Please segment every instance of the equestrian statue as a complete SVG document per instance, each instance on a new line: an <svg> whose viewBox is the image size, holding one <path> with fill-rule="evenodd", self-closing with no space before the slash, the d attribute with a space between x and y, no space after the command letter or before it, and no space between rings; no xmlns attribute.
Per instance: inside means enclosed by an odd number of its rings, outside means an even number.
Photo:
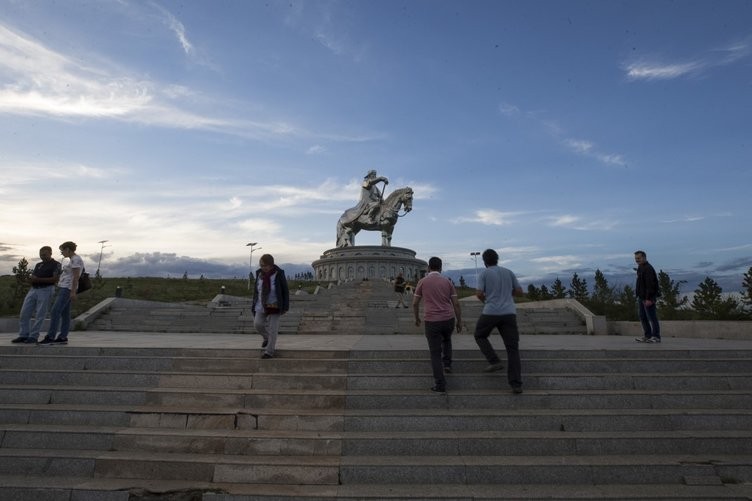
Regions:
<svg viewBox="0 0 752 501"><path fill-rule="evenodd" d="M337 223L337 248L354 246L354 237L360 230L373 231L381 231L383 247L390 247L393 231L398 219L412 210L413 190L409 186L395 190L387 198L383 196L385 188L389 181L386 177L378 176L375 170L370 170L362 183L360 200L356 206L345 211ZM384 187L379 191L378 183L383 183ZM404 210L404 214L399 214L400 210Z"/></svg>

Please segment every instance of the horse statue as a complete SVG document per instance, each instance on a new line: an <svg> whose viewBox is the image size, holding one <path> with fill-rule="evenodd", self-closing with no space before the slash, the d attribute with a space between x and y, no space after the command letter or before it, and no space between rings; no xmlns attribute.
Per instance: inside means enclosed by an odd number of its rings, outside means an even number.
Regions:
<svg viewBox="0 0 752 501"><path fill-rule="evenodd" d="M360 230L375 231L381 231L382 239L382 246L390 248L393 231L398 219L412 210L413 190L408 186L394 191L380 203L377 210L372 212L363 210L358 206L346 210L337 222L337 248L354 246L354 237ZM404 210L405 214L399 215L400 210Z"/></svg>

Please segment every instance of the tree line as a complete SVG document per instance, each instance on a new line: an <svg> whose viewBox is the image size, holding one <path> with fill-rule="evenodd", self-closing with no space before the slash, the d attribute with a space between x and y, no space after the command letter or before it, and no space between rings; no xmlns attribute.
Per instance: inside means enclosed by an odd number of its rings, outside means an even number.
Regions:
<svg viewBox="0 0 752 501"><path fill-rule="evenodd" d="M752 320L752 267L742 276L742 291L740 295L724 294L719 284L708 276L696 287L691 302L687 296L680 293L681 286L687 282L683 280L675 281L667 273L660 269L658 276L660 295L656 301L660 318L667 320ZM588 288L587 280L574 273L567 287L558 277L550 286L530 284L527 289L527 298L532 301L568 298L576 299L597 315L604 315L611 320L638 320L637 311L637 301L634 288L628 285L622 286L611 286L603 273L597 268L594 276L592 292Z"/></svg>

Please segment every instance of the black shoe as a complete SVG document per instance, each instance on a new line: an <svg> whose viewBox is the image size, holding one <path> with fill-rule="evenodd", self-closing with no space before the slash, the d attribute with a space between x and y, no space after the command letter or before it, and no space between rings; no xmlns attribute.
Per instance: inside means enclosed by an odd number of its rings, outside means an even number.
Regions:
<svg viewBox="0 0 752 501"><path fill-rule="evenodd" d="M25 340L30 338L24 337L18 337L14 339L10 342L13 343L17 344L20 343L24 343L27 341Z"/></svg>
<svg viewBox="0 0 752 501"><path fill-rule="evenodd" d="M267 353L263 353L261 357L263 359L270 359L274 356Z"/></svg>
<svg viewBox="0 0 752 501"><path fill-rule="evenodd" d="M491 364L484 368L484 372L495 372L504 369L504 366L502 362L498 362Z"/></svg>
<svg viewBox="0 0 752 501"><path fill-rule="evenodd" d="M37 344L42 345L50 345L55 343L55 342L54 338L45 337Z"/></svg>
<svg viewBox="0 0 752 501"><path fill-rule="evenodd" d="M68 343L68 339L66 338L59 338L59 337L52 341L52 344L59 345L67 345Z"/></svg>
<svg viewBox="0 0 752 501"><path fill-rule="evenodd" d="M25 344L34 344L34 345L38 344L36 338L26 337L23 342Z"/></svg>
<svg viewBox="0 0 752 501"><path fill-rule="evenodd" d="M513 393L518 394L522 394L523 392L523 391L522 387L518 386L516 386L512 388Z"/></svg>
<svg viewBox="0 0 752 501"><path fill-rule="evenodd" d="M445 366L444 369L444 373L448 373L446 374L452 373L452 368L449 366Z"/></svg>
<svg viewBox="0 0 752 501"><path fill-rule="evenodd" d="M433 386L431 389L431 391L439 393L446 393L446 388L442 386L440 386L436 385L438 386Z"/></svg>
<svg viewBox="0 0 752 501"><path fill-rule="evenodd" d="M264 348L268 345L268 339L264 339L262 343L261 347Z"/></svg>

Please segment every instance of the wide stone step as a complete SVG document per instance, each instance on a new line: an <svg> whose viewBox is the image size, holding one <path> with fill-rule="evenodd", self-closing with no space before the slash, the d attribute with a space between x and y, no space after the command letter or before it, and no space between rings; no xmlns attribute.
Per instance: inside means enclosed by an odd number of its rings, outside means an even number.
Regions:
<svg viewBox="0 0 752 501"><path fill-rule="evenodd" d="M692 373L696 374L715 373L744 372L752 374L752 359L747 358L727 359L652 359L648 360L635 358L613 359L609 358L595 359L538 359L526 357L522 360L524 372L587 373L630 373L655 372L659 363L662 373ZM424 360L411 362L398 359L390 360L386 359L366 361L351 362L349 373L411 374L424 373L430 362L427 354ZM470 360L453 357L452 370L457 373L473 373L481 372L489 364L477 356Z"/></svg>
<svg viewBox="0 0 752 501"><path fill-rule="evenodd" d="M164 387L260 389L307 389L311 390L330 389L344 389L346 384L346 376L342 374L300 373L287 374L281 373L204 373L182 372L135 372L87 371L15 370L0 370L0 381L7 385L27 384L34 385L99 386L142 387Z"/></svg>
<svg viewBox="0 0 752 501"><path fill-rule="evenodd" d="M290 390L281 389L267 390L248 390L218 389L211 390L188 388L141 388L45 386L0 386L0 403L66 404L97 405L153 405L164 406L168 405L187 406L262 408L267 407L290 408L314 408L318 409L343 408L345 403L344 391Z"/></svg>
<svg viewBox="0 0 752 501"><path fill-rule="evenodd" d="M545 390L653 390L658 383L661 389L669 391L689 389L704 390L748 390L752 373L733 374L729 373L720 373L703 375L689 374L669 374L653 373L631 374L564 373L560 374L548 373L528 373L523 371L524 389ZM387 375L371 374L349 375L347 385L353 391L366 390L376 390L429 389L433 384L433 379L428 369L424 375ZM453 373L447 376L447 385L450 396L455 389L474 390L508 389L505 370L494 374L473 374Z"/></svg>
<svg viewBox="0 0 752 501"><path fill-rule="evenodd" d="M345 419L345 431L420 431L425 430L462 431L480 431L484 430L511 431L660 431L683 430L687 431L704 430L752 430L752 411L747 409L731 410L697 409L551 409L523 409L514 409L422 410L418 409L398 410L348 410Z"/></svg>
<svg viewBox="0 0 752 501"><path fill-rule="evenodd" d="M277 357L272 361L260 359L261 348L249 354L247 358L188 357L141 357L119 356L76 356L52 355L47 351L34 357L34 369L40 370L95 371L125 371L134 372L138 371L157 372L183 371L198 372L243 372L247 373L270 372L290 373L297 372L346 373L348 362L340 358L295 358ZM28 357L22 355L0 356L0 369L21 369L29 367Z"/></svg>
<svg viewBox="0 0 752 501"><path fill-rule="evenodd" d="M247 389L151 388L14 385L1 385L0 390L0 404L21 403L38 404L125 405L158 405L260 408L270 407L319 409L336 408L363 409L409 408L432 409L437 407L436 394L425 391L417 394L410 390L372 390L350 391L339 390ZM706 408L752 409L752 394L741 390L575 390L529 390L522 396L510 394L507 390L494 389L488 390L456 390L449 393L441 403L443 407L456 409L477 408L513 408L574 409L598 408L609 409L628 408L632 409L695 408L701 405Z"/></svg>
<svg viewBox="0 0 752 501"><path fill-rule="evenodd" d="M745 501L752 497L752 486L741 484L721 484L716 477L707 477L708 485L647 484L637 485L611 484L607 485L493 484L465 484L461 485L441 484L358 484L336 485L256 484L237 484L171 480L150 480L67 477L44 477L0 476L0 484L8 498L17 501L89 501L134 501L142 499L185 499L209 501L278 501L284 499L308 499L317 501L335 499L342 501L426 499L451 501L464 500L516 500L525 499L572 500L605 500L641 499L723 501Z"/></svg>
<svg viewBox="0 0 752 501"><path fill-rule="evenodd" d="M683 484L687 478L707 477L724 478L742 483L752 481L752 456L748 455L675 455L603 456L594 457L584 456L404 456L343 456L340 476L343 484L421 483L430 484L497 484L540 483L565 485L582 484L606 485L611 484L662 484L666 483Z"/></svg>
<svg viewBox="0 0 752 501"><path fill-rule="evenodd" d="M347 456L266 456L123 452L115 451L0 449L0 475L11 475L22 471L29 475L180 480L194 480L200 482L250 483L294 483L314 485L404 483L468 484L543 483L570 484L683 484L687 478L710 477L731 479L739 483L752 482L752 456L731 454L608 456Z"/></svg>
<svg viewBox="0 0 752 501"><path fill-rule="evenodd" d="M209 409L204 407L148 406L137 407L127 406L68 405L52 404L45 405L29 404L1 404L0 409L0 424L51 424L74 425L84 423L94 426L125 426L159 428L192 429L245 429L278 430L338 431L343 429L343 418L341 410L262 408L257 409L245 408L222 408L216 407Z"/></svg>
<svg viewBox="0 0 752 501"><path fill-rule="evenodd" d="M90 450L197 453L204 454L279 455L341 455L354 456L377 455L442 456L547 455L556 456L577 455L692 454L699 450L707 454L751 454L752 430L741 431L579 432L510 432L488 431L352 432L229 430L96 427L53 425L1 425L2 447L16 449L86 449Z"/></svg>
<svg viewBox="0 0 752 501"><path fill-rule="evenodd" d="M268 456L164 453L127 451L56 450L52 449L38 450L1 448L0 453L0 475L9 475L21 472L31 475L135 479L193 480L201 482L254 483L293 483L319 485L337 485L338 479L340 458L336 456Z"/></svg>

